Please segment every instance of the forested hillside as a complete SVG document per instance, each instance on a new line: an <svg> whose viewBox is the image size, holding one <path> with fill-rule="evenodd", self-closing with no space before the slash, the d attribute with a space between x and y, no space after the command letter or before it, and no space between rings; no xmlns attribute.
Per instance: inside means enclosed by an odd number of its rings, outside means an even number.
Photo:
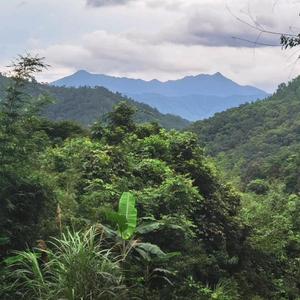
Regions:
<svg viewBox="0 0 300 300"><path fill-rule="evenodd" d="M278 181L284 183L287 193L299 193L300 189L300 83L300 76L292 81L287 85L281 84L274 95L265 100L250 104L246 104L234 109L218 114L207 120L194 123L190 128L194 132L198 135L200 142L205 146L207 153L215 157L225 170L226 174L233 178L239 176L244 189L251 181L258 179L264 179L270 182Z"/></svg>
<svg viewBox="0 0 300 300"><path fill-rule="evenodd" d="M265 100L241 106L216 115L208 120L196 122L189 129L196 133L200 144L204 147L207 154L213 156L224 180L231 181L241 193L241 204L239 216L251 231L248 241L253 248L262 252L258 256L270 266L274 263L272 270L284 275L279 279L269 281L279 285L283 288L280 293L263 297L263 299L298 299L299 291L292 295L295 291L283 278L289 277L291 282L298 277L299 265L297 261L300 245L299 207L300 175L300 76L287 85L281 84L274 95ZM266 257L260 256L263 252Z"/></svg>
<svg viewBox="0 0 300 300"><path fill-rule="evenodd" d="M242 193L226 182L213 161L205 155L197 140L197 136L189 132L167 131L155 123L137 124L134 120L135 109L127 102L120 102L107 114L105 122L99 120L87 129L67 121L61 122L50 121L39 114L44 97L28 94L28 82L33 83L33 73L41 70L43 66L42 60L28 56L20 59L1 103L0 124L0 152L1 156L0 177L0 299L104 299L180 299L221 300L296 299L300 293L299 271L300 227L299 223L300 195L287 193L280 183L272 187L271 182L253 182L246 194ZM277 96L259 104L268 103L286 103L278 96L287 94L290 88L281 88Z"/></svg>
<svg viewBox="0 0 300 300"><path fill-rule="evenodd" d="M39 59L25 57L20 63L1 103L0 126L1 179L0 184L0 299L149 299L212 299L217 295L234 297L252 292L256 279L248 277L255 269L246 272L248 256L253 250L247 246L248 229L238 220L239 196L230 186L221 181L211 161L205 157L193 134L174 131L169 132L155 124L138 125L133 121L134 109L125 102L120 102L108 116L106 123L97 122L88 130L62 123L52 122L40 117L34 99L26 93L28 81L32 79L31 71L38 71L42 65Z"/></svg>
<svg viewBox="0 0 300 300"><path fill-rule="evenodd" d="M138 122L157 122L165 128L181 129L187 126L189 122L177 116L169 114L162 114L156 109L154 109L149 106L124 97L118 93L113 93L102 87L91 88L87 87L77 88L68 88L37 84L32 84L27 87L27 93L34 95L46 92L53 103L44 109L43 113L52 120L69 120L78 122L86 126L90 125L98 119L103 117L107 113L112 111L114 105L121 101L127 101L137 108L137 113L135 119ZM0 75L0 96L5 94L5 88L8 83L8 79Z"/></svg>
<svg viewBox="0 0 300 300"><path fill-rule="evenodd" d="M281 1L277 0L85 0L75 1L41 0L0 1L0 160L0 300L300 300L300 65L296 63L300 42L300 0Z"/></svg>
<svg viewBox="0 0 300 300"><path fill-rule="evenodd" d="M0 297L4 299L141 299L208 299L212 300L259 299L295 299L300 293L299 271L300 227L298 219L300 208L299 185L299 78L287 85L281 85L275 95L266 100L233 109L205 121L194 124L191 128L197 135L187 132L167 131L155 123L136 124L135 120L145 121L147 118L135 117L136 107L129 105L130 101L118 101L120 97L101 88L82 88L78 89L50 88L34 83L32 71L38 71L44 66L40 60L29 56L20 60L10 80L4 79L0 118L0 152L1 156L0 183ZM78 95L84 94L87 100L101 94L101 104L106 94L109 106L114 95L116 105L112 111L101 111L106 117L87 128L68 121L54 122L40 114L50 93L54 94L70 107ZM76 111L86 111L86 106L81 107L78 99ZM215 158L215 162L205 156L203 148ZM235 188L227 183L229 179L234 182Z"/></svg>

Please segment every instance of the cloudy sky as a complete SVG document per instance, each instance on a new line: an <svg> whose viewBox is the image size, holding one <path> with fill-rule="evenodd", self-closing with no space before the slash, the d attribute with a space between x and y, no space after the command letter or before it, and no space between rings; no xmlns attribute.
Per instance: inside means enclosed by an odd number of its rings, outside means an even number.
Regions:
<svg viewBox="0 0 300 300"><path fill-rule="evenodd" d="M242 84L250 84L272 92L280 82L287 81L300 74L300 64L297 60L300 53L300 48L287 51L282 50L279 45L279 35L261 34L254 27L267 31L300 33L300 0L294 0L0 0L0 70L5 71L4 67L18 54L27 52L39 54L46 57L47 61L52 67L38 79L45 81L52 81L80 69L84 69L92 72L150 80L154 78L162 80L175 79L188 75L221 72L226 76ZM267 44L267 46L253 44L256 40L261 44Z"/></svg>

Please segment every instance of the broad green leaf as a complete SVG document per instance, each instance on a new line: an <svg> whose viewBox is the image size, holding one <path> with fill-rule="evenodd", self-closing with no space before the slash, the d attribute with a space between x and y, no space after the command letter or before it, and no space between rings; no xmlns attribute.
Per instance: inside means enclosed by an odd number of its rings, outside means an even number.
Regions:
<svg viewBox="0 0 300 300"><path fill-rule="evenodd" d="M137 232L141 234L145 234L151 232L152 232L159 229L161 225L159 222L150 222L152 223L143 224L139 226L136 228L136 232Z"/></svg>
<svg viewBox="0 0 300 300"><path fill-rule="evenodd" d="M121 234L122 238L127 240L131 238L135 232L137 224L137 210L135 206L136 205L136 201L134 195L128 192L124 192L121 197L120 201L119 202L119 215L120 215L126 218L126 223L127 225L125 230L121 231Z"/></svg>
<svg viewBox="0 0 300 300"><path fill-rule="evenodd" d="M168 260L174 257L179 256L182 254L179 252L168 252L170 253L165 253L165 256L162 258L160 259Z"/></svg>
<svg viewBox="0 0 300 300"><path fill-rule="evenodd" d="M114 224L118 226L118 231L119 229L120 234L122 234L122 232L126 231L127 227L127 221L126 217L112 210L111 210L105 209L107 210L104 210L105 215L107 219L108 220Z"/></svg>
<svg viewBox="0 0 300 300"><path fill-rule="evenodd" d="M159 246L149 243L139 243L137 246L137 248L142 250L148 254L148 255L152 255L160 258L164 258L166 254L161 250Z"/></svg>
<svg viewBox="0 0 300 300"><path fill-rule="evenodd" d="M119 234L120 233L108 227L103 225L102 223L101 226L101 227L106 236L106 237L111 238L116 238Z"/></svg>
<svg viewBox="0 0 300 300"><path fill-rule="evenodd" d="M181 254L178 252L174 252L166 253L161 250L160 247L154 244L148 243L139 243L135 248L142 257L147 260L151 260L151 257L160 260L167 260L173 257L178 256Z"/></svg>
<svg viewBox="0 0 300 300"><path fill-rule="evenodd" d="M151 257L150 256L146 251L141 248L137 247L135 247L135 249L143 259L147 261L151 261Z"/></svg>

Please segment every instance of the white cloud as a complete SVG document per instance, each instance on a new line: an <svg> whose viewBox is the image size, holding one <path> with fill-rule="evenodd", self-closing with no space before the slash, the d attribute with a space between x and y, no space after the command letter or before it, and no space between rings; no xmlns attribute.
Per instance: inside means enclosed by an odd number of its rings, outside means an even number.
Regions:
<svg viewBox="0 0 300 300"><path fill-rule="evenodd" d="M190 45L227 46L236 47L258 47L262 44L273 45L280 45L280 33L290 32L296 29L295 22L299 24L299 17L298 13L299 5L299 1L274 1L275 7L270 0L250 0L252 1L221 0L207 1L203 0L198 2L198 4L192 4L185 9L186 13L179 22L172 24L168 27L163 29L160 35L160 40L179 44ZM275 32L279 34L266 33L269 31Z"/></svg>
<svg viewBox="0 0 300 300"><path fill-rule="evenodd" d="M53 67L42 78L50 81L79 69L86 69L93 72L148 79L173 79L192 74L221 72L239 82L246 84L253 84L269 90L274 89L278 83L289 79L300 71L297 64L293 64L297 54L288 59L292 52L281 51L278 47L263 47L254 49L252 44L233 39L233 36L254 41L259 33L236 19L237 17L252 24L258 23L267 30L300 32L299 16L300 6L299 0L152 0L132 0L90 1L94 6L87 7L87 0L44 0L27 0L27 4L17 9L14 2L0 1L0 34L4 46L0 50L2 65L6 65L9 60L25 50L42 53ZM262 35L260 42L278 43L278 35Z"/></svg>
<svg viewBox="0 0 300 300"><path fill-rule="evenodd" d="M134 0L87 0L87 5L90 6L98 7L109 6L120 5L124 5Z"/></svg>
<svg viewBox="0 0 300 300"><path fill-rule="evenodd" d="M300 66L292 60L288 60L290 52L284 52L280 48L268 47L255 49L242 47L236 48L225 46L181 45L175 45L171 43L155 44L146 40L134 38L125 34L113 34L103 31L97 31L83 36L75 45L56 45L38 51L47 57L50 63L60 70L66 70L70 73L79 69L85 69L91 72L138 78L149 80L155 78L163 80L176 79L188 75L195 75L201 73L211 73L220 72L232 79L243 84L251 84L272 91L280 82L289 80L294 75L300 72ZM55 77L52 73L51 80Z"/></svg>

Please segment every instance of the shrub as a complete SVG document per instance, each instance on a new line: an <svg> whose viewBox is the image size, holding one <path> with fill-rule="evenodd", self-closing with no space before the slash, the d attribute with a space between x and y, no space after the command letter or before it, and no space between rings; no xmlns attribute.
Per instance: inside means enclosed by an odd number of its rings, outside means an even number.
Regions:
<svg viewBox="0 0 300 300"><path fill-rule="evenodd" d="M52 250L40 249L36 252L18 252L17 260L8 267L14 271L12 276L17 278L14 287L18 291L22 299L66 299L70 300L81 299L107 299L122 298L126 291L125 287L122 283L123 278L120 266L118 260L112 254L111 250L102 246L100 232L95 226L84 232L77 232L73 233L69 231L59 239L54 239L51 244Z"/></svg>

